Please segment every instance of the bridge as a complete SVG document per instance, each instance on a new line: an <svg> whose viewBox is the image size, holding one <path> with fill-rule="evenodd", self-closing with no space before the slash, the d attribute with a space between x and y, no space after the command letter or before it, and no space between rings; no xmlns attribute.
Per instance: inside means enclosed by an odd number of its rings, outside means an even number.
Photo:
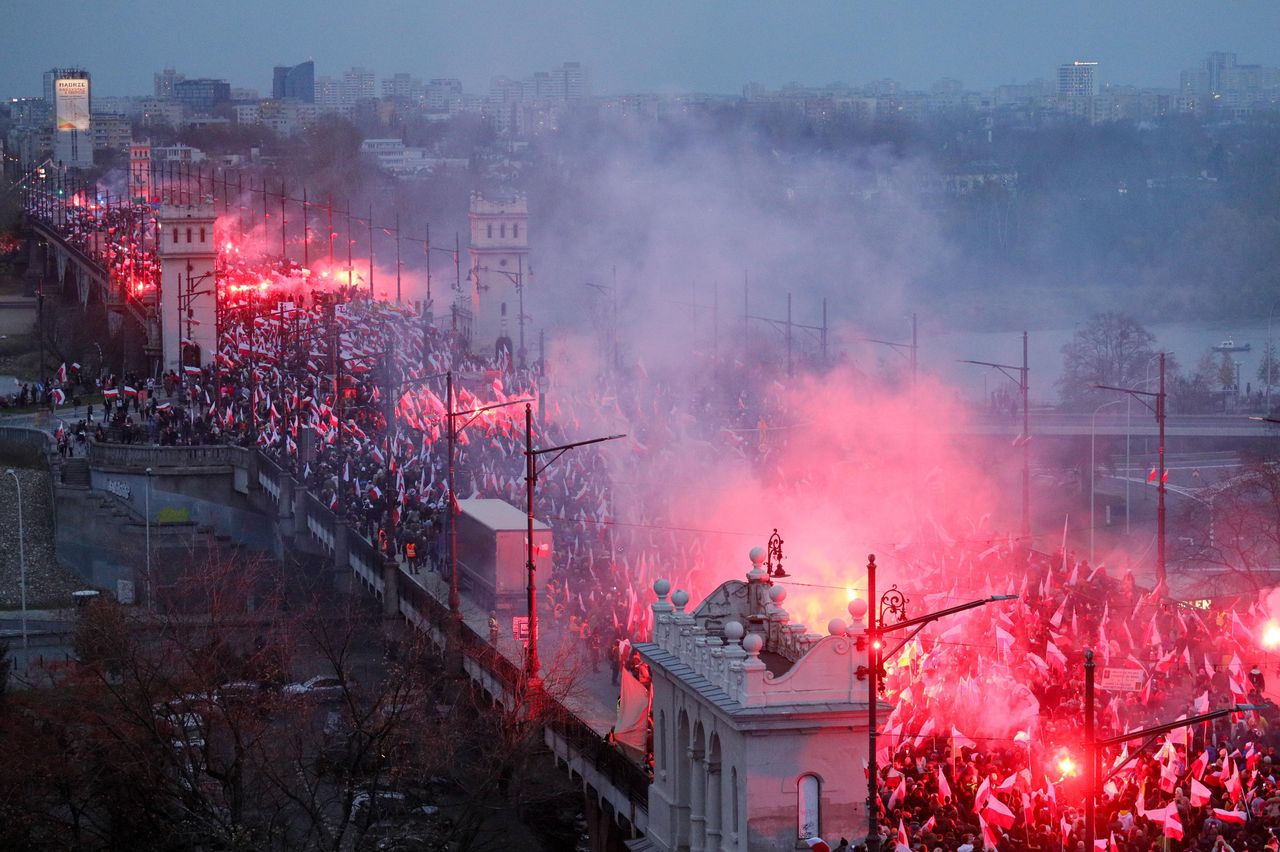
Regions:
<svg viewBox="0 0 1280 852"><path fill-rule="evenodd" d="M1151 413L1142 405L1135 405L1131 418L1108 411L1095 417L1090 413L1032 410L1029 427L1031 436L1066 437L1158 437L1159 429ZM1273 438L1280 437L1280 424L1268 421L1251 419L1248 415L1170 415L1166 419L1165 432L1167 439L1208 439ZM1017 438L1022 432L1021 419L983 413L975 415L962 424L936 423L927 428L956 434L983 435Z"/></svg>
<svg viewBox="0 0 1280 852"><path fill-rule="evenodd" d="M324 568L337 586L378 599L384 617L419 631L441 652L461 652L463 672L496 702L517 709L525 700L522 644L507 632L491 643L487 610L461 590L462 629L452 649L448 581L427 568L415 575L403 564L383 556L375 545L326 506L300 480L259 450L226 445L184 446L102 443L89 441L87 458L66 460L49 451L55 482L59 548L74 547L70 539L92 537L99 552L111 545L104 528L110 519L92 517L94 508L108 501L131 512L132 535L139 535L143 513L181 503L191 509L190 533L288 552ZM587 666L575 671L570 689L548 689L542 714L543 739L558 763L583 790L593 850L621 850L625 841L642 837L648 828L649 771L606 740L615 720L618 694L606 665L595 675ZM578 651L549 610L540 609L542 673L546 682L564 681L555 668ZM47 446L50 438L42 429L0 424L0 442L31 441ZM263 527L268 527L274 542L264 542Z"/></svg>

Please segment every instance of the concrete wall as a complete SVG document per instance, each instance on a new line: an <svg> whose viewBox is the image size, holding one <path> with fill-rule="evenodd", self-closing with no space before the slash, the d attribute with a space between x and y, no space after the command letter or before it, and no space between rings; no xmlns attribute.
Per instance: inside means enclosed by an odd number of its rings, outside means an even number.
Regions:
<svg viewBox="0 0 1280 852"><path fill-rule="evenodd" d="M188 524L209 527L255 550L275 551L276 541L273 520L257 511L246 494L239 493L234 486L235 473L231 470L200 472L189 469L154 468L150 478L144 472L90 468L91 488L109 493L121 499L142 519L148 515L148 477L150 481L149 511L153 529L172 524Z"/></svg>

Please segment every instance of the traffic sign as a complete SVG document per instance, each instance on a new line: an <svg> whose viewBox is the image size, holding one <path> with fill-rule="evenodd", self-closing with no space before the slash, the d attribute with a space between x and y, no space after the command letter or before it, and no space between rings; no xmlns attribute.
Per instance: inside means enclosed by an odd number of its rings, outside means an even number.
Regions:
<svg viewBox="0 0 1280 852"><path fill-rule="evenodd" d="M1139 668L1104 667L1100 671L1096 684L1098 688L1113 691L1137 691L1141 689L1146 676L1145 672Z"/></svg>

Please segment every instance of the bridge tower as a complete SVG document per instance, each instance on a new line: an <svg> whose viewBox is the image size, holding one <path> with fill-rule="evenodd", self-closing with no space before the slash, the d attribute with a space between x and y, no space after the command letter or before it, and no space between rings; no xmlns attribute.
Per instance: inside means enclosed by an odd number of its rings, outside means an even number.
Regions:
<svg viewBox="0 0 1280 852"><path fill-rule="evenodd" d="M527 320L522 319L523 287L529 280L528 249L528 210L526 197L521 193L505 199L486 199L481 193L472 193L469 212L470 228L468 285L457 297L458 306L468 310L472 318L471 347L474 353L492 356L499 347L505 347L516 359L523 360L523 354L517 351L522 344L522 332L527 332Z"/></svg>
<svg viewBox="0 0 1280 852"><path fill-rule="evenodd" d="M211 361L216 351L216 286L215 275L216 245L214 234L215 211L208 204L190 205L164 204L157 215L160 228L159 251L161 278L159 300L157 307L161 339L162 371L179 370L186 365L200 366Z"/></svg>

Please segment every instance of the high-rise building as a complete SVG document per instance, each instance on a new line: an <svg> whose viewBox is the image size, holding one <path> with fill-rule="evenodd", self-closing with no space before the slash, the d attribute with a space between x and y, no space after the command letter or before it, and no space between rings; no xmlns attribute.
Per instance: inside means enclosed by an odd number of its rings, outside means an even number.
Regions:
<svg viewBox="0 0 1280 852"><path fill-rule="evenodd" d="M44 76L46 97L53 106L53 160L68 166L85 168L93 166L93 139L91 127L91 109L90 74L81 68L63 68L49 70Z"/></svg>
<svg viewBox="0 0 1280 852"><path fill-rule="evenodd" d="M314 62L309 60L294 66L278 66L274 67L272 97L278 99L290 98L307 103L315 103L315 85Z"/></svg>
<svg viewBox="0 0 1280 852"><path fill-rule="evenodd" d="M437 112L454 112L460 110L463 104L463 88L460 80L449 78L437 78L429 81L425 91L425 106L428 111Z"/></svg>
<svg viewBox="0 0 1280 852"><path fill-rule="evenodd" d="M204 78L179 81L174 87L175 97L189 113L207 113L220 105L229 103L231 99L230 84L225 80Z"/></svg>
<svg viewBox="0 0 1280 852"><path fill-rule="evenodd" d="M1058 66L1058 96L1063 97L1094 97L1097 93L1096 69L1099 64L1095 61L1082 61L1078 60Z"/></svg>
<svg viewBox="0 0 1280 852"><path fill-rule="evenodd" d="M154 94L156 98L167 99L172 99L176 96L174 89L175 85L185 80L185 76L171 68L167 68L160 72L154 74Z"/></svg>
<svg viewBox="0 0 1280 852"><path fill-rule="evenodd" d="M361 67L354 67L344 72L339 82L339 89L338 96L340 107L345 110L353 108L358 101L375 98L375 76L372 70Z"/></svg>
<svg viewBox="0 0 1280 852"><path fill-rule="evenodd" d="M381 81L381 98L393 98L412 101L419 101L424 98L425 91L422 81L403 71Z"/></svg>
<svg viewBox="0 0 1280 852"><path fill-rule="evenodd" d="M588 69L579 62L566 62L552 72L553 76L558 78L558 84L556 88L560 90L562 99L569 102L576 102L584 100L590 97L590 82Z"/></svg>

